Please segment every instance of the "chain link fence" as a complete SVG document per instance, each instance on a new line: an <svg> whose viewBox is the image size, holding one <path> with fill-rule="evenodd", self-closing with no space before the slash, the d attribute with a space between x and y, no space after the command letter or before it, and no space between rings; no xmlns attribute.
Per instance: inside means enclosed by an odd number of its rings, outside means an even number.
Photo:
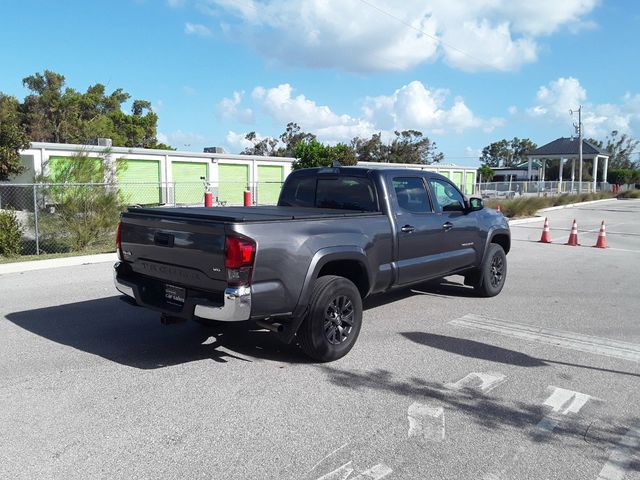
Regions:
<svg viewBox="0 0 640 480"><path fill-rule="evenodd" d="M608 183L597 183L594 189L594 182L589 182L565 181L561 182L555 181L534 181L530 182L520 181L505 181L501 182L491 182L481 183L476 185L476 194L480 194L484 198L508 199L521 197L548 196L555 196L569 194L587 193L612 191L612 186Z"/></svg>
<svg viewBox="0 0 640 480"><path fill-rule="evenodd" d="M243 182L193 182L187 183L163 182L159 183L136 183L104 184L94 183L0 184L0 258L28 255L76 253L95 253L113 250L119 213L128 206L160 206L201 207L204 203L205 188L212 193L214 207L244 205L245 192L251 193L251 205L276 205L283 182L257 182L250 184Z"/></svg>

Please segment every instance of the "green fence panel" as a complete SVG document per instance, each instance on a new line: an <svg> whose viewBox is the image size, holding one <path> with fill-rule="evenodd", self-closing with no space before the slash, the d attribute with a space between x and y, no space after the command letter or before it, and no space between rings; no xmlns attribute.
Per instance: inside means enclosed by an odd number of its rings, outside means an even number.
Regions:
<svg viewBox="0 0 640 480"><path fill-rule="evenodd" d="M274 166L260 165L257 167L258 173L258 181L257 202L260 204L276 204L278 200L283 180L284 180L284 168L281 166Z"/></svg>
<svg viewBox="0 0 640 480"><path fill-rule="evenodd" d="M121 159L119 161L118 182L120 191L123 196L125 203L146 205L151 204L157 204L161 202L160 175L160 161L151 160Z"/></svg>
<svg viewBox="0 0 640 480"><path fill-rule="evenodd" d="M179 204L199 204L203 203L204 193L204 186L200 177L208 178L208 164L203 162L172 162L172 178L175 185L175 202Z"/></svg>

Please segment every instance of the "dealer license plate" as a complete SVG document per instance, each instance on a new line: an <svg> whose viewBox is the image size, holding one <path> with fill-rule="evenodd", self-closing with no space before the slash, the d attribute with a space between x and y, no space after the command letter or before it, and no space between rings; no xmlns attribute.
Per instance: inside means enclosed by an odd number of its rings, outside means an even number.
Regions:
<svg viewBox="0 0 640 480"><path fill-rule="evenodd" d="M167 284L165 286L165 298L168 302L182 304L185 302L186 292L185 288Z"/></svg>

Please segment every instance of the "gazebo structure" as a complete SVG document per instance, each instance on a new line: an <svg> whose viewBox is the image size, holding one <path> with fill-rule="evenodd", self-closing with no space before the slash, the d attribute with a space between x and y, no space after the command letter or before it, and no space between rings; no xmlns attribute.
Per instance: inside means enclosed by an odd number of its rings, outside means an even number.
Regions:
<svg viewBox="0 0 640 480"><path fill-rule="evenodd" d="M560 185L563 180L563 168L566 159L572 161L571 173L572 191L575 178L576 168L576 160L579 159L579 139L573 137L567 138L561 137L551 142L536 149L528 155L528 179L531 180L532 176L532 161L535 159L541 162L542 181L544 178L545 164L547 160L559 160L559 179ZM582 142L582 157L583 161L588 160L592 161L593 167L593 189L596 190L598 175L598 160L603 159L602 181L606 183L609 156L607 153L596 146L584 140Z"/></svg>

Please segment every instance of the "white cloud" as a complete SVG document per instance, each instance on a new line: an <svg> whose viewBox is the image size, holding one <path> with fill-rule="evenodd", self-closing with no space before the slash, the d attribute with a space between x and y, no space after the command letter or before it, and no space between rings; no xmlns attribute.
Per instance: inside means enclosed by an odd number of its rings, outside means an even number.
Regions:
<svg viewBox="0 0 640 480"><path fill-rule="evenodd" d="M539 38L564 29L573 32L593 27L593 21L586 18L598 4L600 0L541 0L534 2L527 0L431 0L407 0L400 2L389 0L298 0L206 0L200 10L218 17L229 37L246 39L266 56L288 64L362 71L406 70L422 63L442 58L451 66L465 70L512 70L537 59Z"/></svg>
<svg viewBox="0 0 640 480"><path fill-rule="evenodd" d="M229 131L226 136L226 140L227 144L231 147L231 150L240 151L246 148L253 146L254 142L245 139L246 133L237 133L233 131ZM256 133L256 141L258 142L262 140L266 136Z"/></svg>
<svg viewBox="0 0 640 480"><path fill-rule="evenodd" d="M217 107L218 115L222 118L236 120L245 123L254 123L254 117L252 109L248 108L238 108L241 102L245 91L234 91L232 97L233 98L224 98L218 103Z"/></svg>
<svg viewBox="0 0 640 480"><path fill-rule="evenodd" d="M525 111L532 117L550 120L556 123L570 127L573 122L577 123L577 113L571 118L569 110L577 111L578 107L582 105L582 119L586 136L602 138L613 130L631 133L640 126L640 95L627 93L622 99L620 103L595 104L588 101L587 92L578 79L571 77L566 78L561 77L539 88L536 97L536 103Z"/></svg>
<svg viewBox="0 0 640 480"><path fill-rule="evenodd" d="M170 7L175 8L179 8L184 6L186 0L167 0L166 2Z"/></svg>
<svg viewBox="0 0 640 480"><path fill-rule="evenodd" d="M448 90L444 89L430 90L419 81L414 81L397 90L391 95L368 98L365 103L364 112L366 118L380 128L391 130L417 129L427 133L444 134L450 131L461 133L466 129L480 128L486 131L490 131L503 124L503 120L498 118L484 119L477 117L465 103L462 97L455 97L451 106L447 107Z"/></svg>
<svg viewBox="0 0 640 480"><path fill-rule="evenodd" d="M184 30L186 34L199 36L204 37L208 37L212 35L212 33L210 29L204 25L187 22Z"/></svg>
<svg viewBox="0 0 640 480"><path fill-rule="evenodd" d="M455 97L449 102L449 92L444 89L429 89L418 81L414 81L386 96L370 97L364 98L360 115L341 114L334 112L328 105L321 105L301 94L296 95L291 84L282 84L274 88L256 87L250 97L258 109L281 126L294 121L305 131L313 132L321 141L329 143L346 142L357 136L366 137L380 131L386 140L393 136L394 130L418 129L428 136L462 132L469 129L479 129L490 131L503 124L503 120L498 118L484 119L475 115L461 97ZM227 111L234 111L238 109L242 99L241 93L235 92L233 99L224 99L220 104L224 104ZM246 146L239 133L230 132L227 141L234 146Z"/></svg>

